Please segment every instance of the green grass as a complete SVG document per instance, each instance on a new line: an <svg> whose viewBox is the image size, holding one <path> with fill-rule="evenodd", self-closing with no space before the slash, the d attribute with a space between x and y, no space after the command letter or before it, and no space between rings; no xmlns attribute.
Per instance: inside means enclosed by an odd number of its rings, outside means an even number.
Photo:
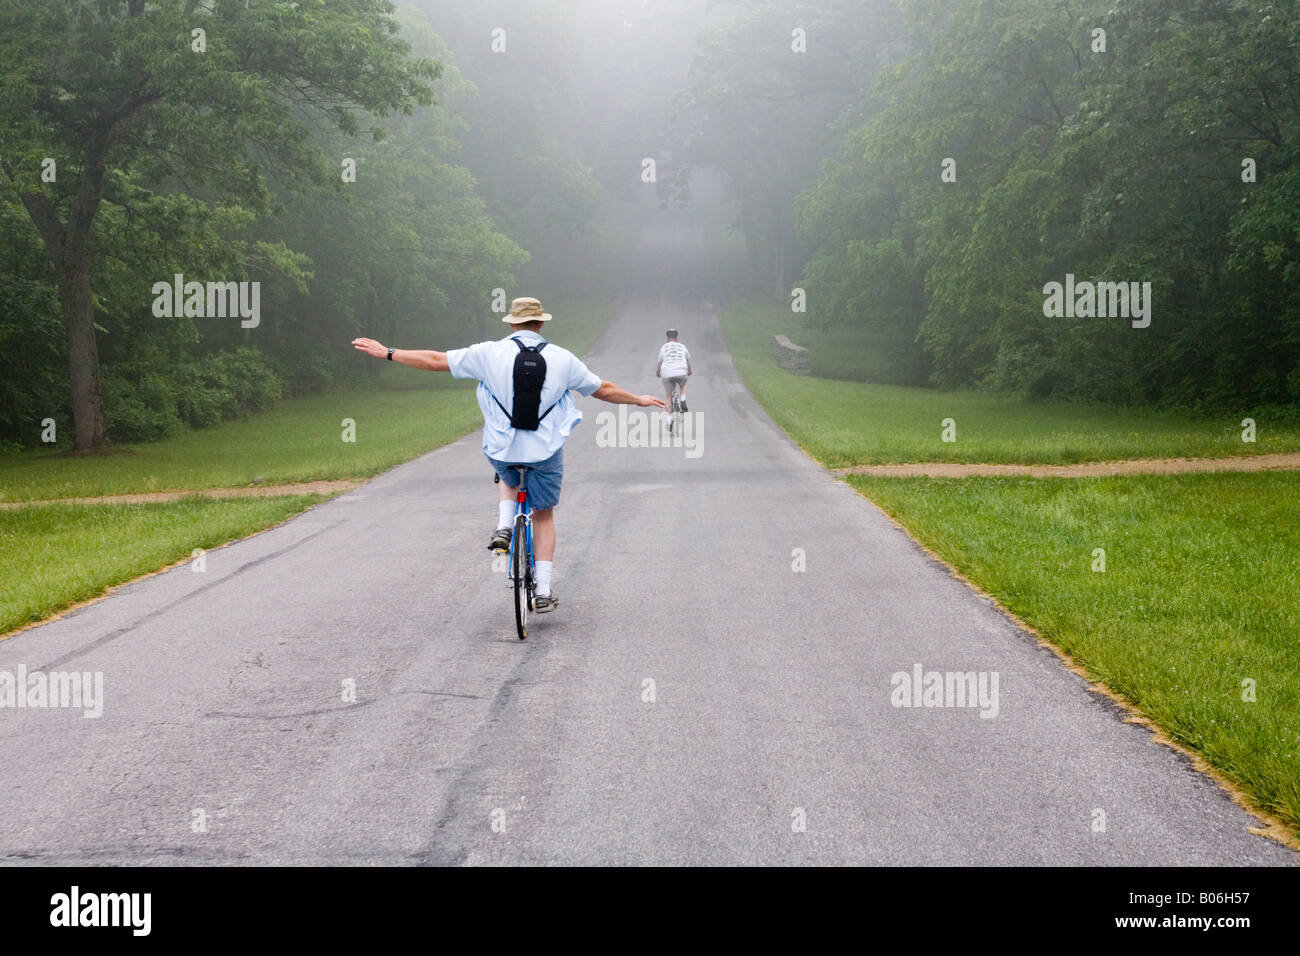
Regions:
<svg viewBox="0 0 1300 956"><path fill-rule="evenodd" d="M808 452L830 467L901 462L1035 463L1054 464L1139 458L1216 457L1300 451L1300 423L1256 419L1257 441L1242 442L1241 414L1206 417L1145 409L1049 403L972 390L949 391L796 376L775 367L771 354L772 335L785 334L798 344L821 341L824 350L852 356L852 344L846 336L818 338L803 326L803 317L749 302L740 310L722 314L724 334L742 380L771 416ZM867 338L858 341L862 363L879 365L883 355ZM941 441L944 419L955 420L956 442Z"/></svg>
<svg viewBox="0 0 1300 956"><path fill-rule="evenodd" d="M0 511L0 634L45 618L73 604L100 595L106 589L190 556L195 548L210 549L273 525L324 499L320 496L286 496L282 497L215 500L196 497L175 502L125 505L52 505Z"/></svg>
<svg viewBox="0 0 1300 956"><path fill-rule="evenodd" d="M259 477L269 484L311 480L369 477L463 435L482 422L471 385L412 369L401 369L402 377L431 387L381 387L288 400L245 421L227 422L213 428L186 432L168 440L118 449L111 454L77 457L67 452L32 451L0 456L0 500L25 501L134 492L242 486ZM343 419L355 420L355 442L343 442ZM397 371L386 371L384 382L398 385Z"/></svg>
<svg viewBox="0 0 1300 956"><path fill-rule="evenodd" d="M850 478L852 484L912 531L919 539L1164 728L1300 832L1300 560L1300 475L1275 472L1039 480L996 478L934 479ZM1256 681L1256 703L1242 701L1242 681ZM1096 548L1105 549L1105 572L1092 571Z"/></svg>

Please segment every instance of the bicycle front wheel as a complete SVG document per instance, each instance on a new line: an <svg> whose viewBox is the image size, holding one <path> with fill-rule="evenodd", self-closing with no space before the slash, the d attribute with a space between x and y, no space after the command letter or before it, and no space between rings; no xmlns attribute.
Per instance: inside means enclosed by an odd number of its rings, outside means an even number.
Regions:
<svg viewBox="0 0 1300 956"><path fill-rule="evenodd" d="M526 640L529 605L528 580L531 576L530 557L527 553L527 521L523 515L517 515L513 532L513 565L512 569L514 589L515 616L519 640Z"/></svg>

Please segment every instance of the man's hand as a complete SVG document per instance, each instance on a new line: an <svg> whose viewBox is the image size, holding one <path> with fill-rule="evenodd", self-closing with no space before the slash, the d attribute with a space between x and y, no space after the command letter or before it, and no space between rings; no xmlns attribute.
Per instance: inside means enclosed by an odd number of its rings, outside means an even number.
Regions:
<svg viewBox="0 0 1300 956"><path fill-rule="evenodd" d="M663 400L650 395L635 395L608 381L603 381L601 387L592 393L592 397L613 404L624 404L645 407L654 407L665 408L666 404Z"/></svg>
<svg viewBox="0 0 1300 956"><path fill-rule="evenodd" d="M356 349L376 358L386 358L387 354L387 348L377 341L369 338L358 338L353 340L352 344Z"/></svg>

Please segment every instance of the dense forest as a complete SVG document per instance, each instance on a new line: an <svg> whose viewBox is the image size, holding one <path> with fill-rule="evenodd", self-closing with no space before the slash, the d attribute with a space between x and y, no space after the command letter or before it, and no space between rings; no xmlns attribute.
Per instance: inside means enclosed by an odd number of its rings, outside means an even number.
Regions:
<svg viewBox="0 0 1300 956"><path fill-rule="evenodd" d="M1041 396L1215 407L1300 402L1300 302L1297 265L1300 221L1300 10L1295 4L1222 0L1148 0L1092 2L985 1L907 4L906 56L880 78L861 120L845 128L845 151L798 200L798 225L814 251L805 273L810 295L823 298L822 322L873 322L918 351L922 369L939 385L979 384ZM1151 283L1151 314L1146 328L1114 315L1044 316L1045 286L1069 276L1083 282Z"/></svg>
<svg viewBox="0 0 1300 956"><path fill-rule="evenodd" d="M345 0L46 0L0 6L0 443L37 445L47 418L80 450L157 438L266 407L281 398L351 384L367 369L343 345L358 332L447 348L489 334L499 289L548 297L670 295L717 302L744 296L807 303L796 321L861 330L890 345L892 382L999 389L1036 397L1214 409L1300 404L1300 11L1294 3L1236 0L730 0L576 0L572 3ZM178 283L259 283L257 321L210 317L155 290ZM644 238L666 228L687 253L668 257Z"/></svg>

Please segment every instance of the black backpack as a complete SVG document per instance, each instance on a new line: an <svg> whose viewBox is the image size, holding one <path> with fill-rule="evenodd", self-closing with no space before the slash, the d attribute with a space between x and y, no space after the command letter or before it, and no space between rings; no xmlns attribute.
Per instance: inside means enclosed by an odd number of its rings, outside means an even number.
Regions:
<svg viewBox="0 0 1300 956"><path fill-rule="evenodd" d="M513 368L513 410L507 410L494 395L493 400L509 418L511 426L518 430L536 431L547 414L556 407L558 401L539 416L541 395L548 366L540 351L549 343L543 341L534 346L527 346L520 339L512 337L519 350Z"/></svg>

